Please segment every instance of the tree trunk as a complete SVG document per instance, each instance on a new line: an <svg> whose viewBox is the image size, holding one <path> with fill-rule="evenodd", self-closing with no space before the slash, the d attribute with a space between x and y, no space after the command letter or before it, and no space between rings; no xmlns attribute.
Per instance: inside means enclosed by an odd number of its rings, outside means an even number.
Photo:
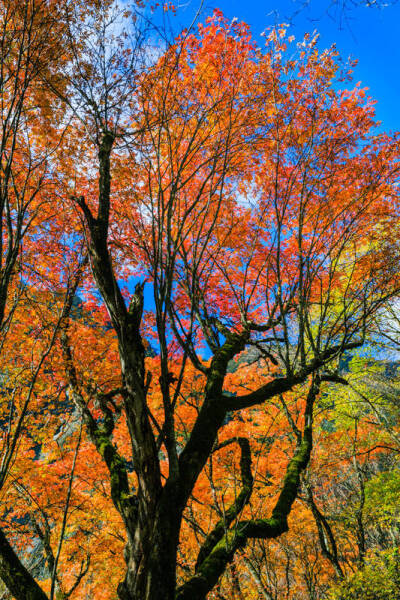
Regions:
<svg viewBox="0 0 400 600"><path fill-rule="evenodd" d="M149 519L149 515L143 522L139 514L134 538L131 543L127 545L126 551L127 571L125 579L119 586L118 593L120 600L174 600L176 591L176 564L182 513L177 501L177 496L173 487L167 484L157 505L153 519Z"/></svg>

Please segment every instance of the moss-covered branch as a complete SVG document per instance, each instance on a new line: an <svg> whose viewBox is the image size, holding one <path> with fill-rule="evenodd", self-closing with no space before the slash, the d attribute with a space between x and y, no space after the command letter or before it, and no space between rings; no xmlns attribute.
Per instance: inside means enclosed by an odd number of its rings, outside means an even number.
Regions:
<svg viewBox="0 0 400 600"><path fill-rule="evenodd" d="M288 530L288 517L300 487L300 478L309 461L312 447L312 412L315 399L319 391L319 379L312 383L307 397L304 418L305 422L301 439L300 439L293 457L288 464L281 491L270 518L262 519L241 521L237 523L222 536L199 566L194 576L176 591L176 600L204 600L209 592L213 589L237 550L245 546L249 538L259 538L266 539L275 538Z"/></svg>
<svg viewBox="0 0 400 600"><path fill-rule="evenodd" d="M98 401L104 415L104 423L100 424L95 420L82 395L69 342L68 331L68 320L66 319L63 325L61 336L61 344L63 352L65 369L72 393L72 397L81 414L91 440L105 463L110 474L110 482L112 501L123 518L133 505L129 487L128 476L125 462L118 452L112 440L112 435L114 427L114 417L111 410L107 404L110 395L99 395Z"/></svg>

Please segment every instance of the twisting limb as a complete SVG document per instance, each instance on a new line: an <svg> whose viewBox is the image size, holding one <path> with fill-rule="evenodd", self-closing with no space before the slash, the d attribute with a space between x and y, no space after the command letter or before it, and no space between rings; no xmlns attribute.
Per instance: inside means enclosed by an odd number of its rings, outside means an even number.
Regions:
<svg viewBox="0 0 400 600"><path fill-rule="evenodd" d="M228 529L198 567L194 576L177 590L176 600L204 600L209 591L214 587L227 566L231 562L236 551L245 546L249 538L259 538L266 539L275 538L288 530L288 524L287 520L300 487L301 475L309 462L312 446L312 417L314 402L319 392L320 384L319 377L315 376L308 392L304 414L304 426L301 438L298 441L295 453L287 466L282 488L279 496L270 518L239 521L233 528Z"/></svg>
<svg viewBox="0 0 400 600"><path fill-rule="evenodd" d="M241 471L242 487L240 492L231 506L225 511L222 519L216 524L214 528L207 536L200 550L197 558L195 570L198 571L204 561L243 509L249 500L252 492L253 484L253 478L251 470L251 451L248 439L243 437L239 437L228 441L219 445L218 449L225 447L229 444L236 442L240 446L241 452L240 467Z"/></svg>
<svg viewBox="0 0 400 600"><path fill-rule="evenodd" d="M194 485L212 450L218 431L222 424L227 411L225 403L222 399L223 385L229 361L237 354L244 349L248 338L248 332L232 333L226 330L224 343L214 354L209 368L205 390L205 398L189 439L179 458L179 465L181 480L181 486L182 504L185 504L193 489Z"/></svg>

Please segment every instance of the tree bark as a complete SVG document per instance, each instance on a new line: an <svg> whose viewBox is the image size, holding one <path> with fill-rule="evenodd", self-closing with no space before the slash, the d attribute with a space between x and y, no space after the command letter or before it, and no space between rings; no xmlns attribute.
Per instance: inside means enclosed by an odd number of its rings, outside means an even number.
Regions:
<svg viewBox="0 0 400 600"><path fill-rule="evenodd" d="M0 530L0 576L7 588L17 600L48 600L47 596L29 572L21 562L1 529Z"/></svg>

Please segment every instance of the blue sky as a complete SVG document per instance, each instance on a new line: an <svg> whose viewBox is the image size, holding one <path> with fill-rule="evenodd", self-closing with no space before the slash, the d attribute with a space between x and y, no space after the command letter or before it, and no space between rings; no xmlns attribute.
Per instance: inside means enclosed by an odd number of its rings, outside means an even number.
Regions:
<svg viewBox="0 0 400 600"><path fill-rule="evenodd" d="M251 27L254 35L258 36L265 28L276 23L292 21L291 30L296 37L301 38L305 32L311 32L316 28L320 34L320 45L326 47L335 43L343 58L357 58L359 62L354 74L355 82L359 81L370 90L370 94L378 103L376 109L378 119L382 121L382 130L400 130L400 1L392 3L392 0L386 0L388 6L381 8L362 6L345 11L329 8L330 0L311 0L305 8L303 0L205 0L203 10L209 14L213 8L220 8L228 18L236 17L247 22ZM195 9L199 4L199 0L190 0L182 3L177 18L183 21L191 18Z"/></svg>

